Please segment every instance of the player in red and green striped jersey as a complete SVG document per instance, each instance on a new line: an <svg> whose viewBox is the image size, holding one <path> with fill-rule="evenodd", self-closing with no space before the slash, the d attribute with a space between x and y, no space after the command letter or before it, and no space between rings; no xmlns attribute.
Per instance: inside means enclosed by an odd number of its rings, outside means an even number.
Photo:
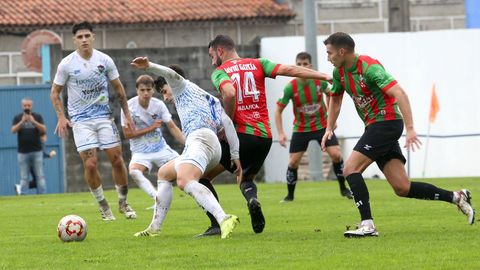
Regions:
<svg viewBox="0 0 480 270"><path fill-rule="evenodd" d="M430 200L440 200L455 204L467 216L469 225L474 223L475 212L471 205L471 198L470 193L466 188L455 192L442 189L428 183L418 182L410 182L404 166L405 160L399 145L398 140L402 134L404 125L406 129L406 141L405 148L412 150L418 149L421 143L414 129L411 109L408 98L402 87L396 81L377 60L365 55L359 55L354 52L355 42L348 34L339 32L331 35L324 41L329 61L334 65L332 95L329 102L327 127L321 144L324 150L326 141L333 136L333 130L340 111L343 94L345 90L352 98L359 115L365 124L365 131L347 160L343 171L353 193L355 202L361 216L361 223L356 230L348 230L343 234L348 237L378 236L371 214L368 189L362 176L362 172L372 163L376 162L397 195L403 197Z"/></svg>
<svg viewBox="0 0 480 270"><path fill-rule="evenodd" d="M279 142L281 146L286 147L287 138L283 129L282 116L282 112L291 100L293 105L293 110L295 117L292 137L289 152L289 162L286 175L288 195L280 202L289 202L294 200L294 193L297 180L297 172L300 161L308 146L309 141L314 140L320 143L325 132L325 128L327 123L327 108L324 101L324 94L326 94L328 104L328 93L331 87L327 81L297 78L295 78L284 87L284 95L278 100L275 112L275 121L279 138ZM326 151L332 160L335 174L339 183L341 195L352 199L351 191L346 187L342 171L343 165L343 160L337 138L333 135L331 139L326 142ZM296 65L312 69L311 56L308 52L302 52L296 55Z"/></svg>
<svg viewBox="0 0 480 270"><path fill-rule="evenodd" d="M243 170L240 188L246 200L252 223L252 227L255 233L261 233L265 225L265 221L257 195L257 188L254 182L255 177L261 168L272 144L271 132L265 94L265 77L274 78L278 75L326 80L331 79L330 75L309 69L290 65L277 64L265 58L254 59L250 58L240 58L235 49L235 44L230 37L223 35L217 35L209 44L209 53L213 65L218 67L212 74L212 82L221 93L224 104L225 110L234 122L240 142L240 160ZM206 175L200 182L214 190L209 180L214 178L217 174L225 170L233 171L228 155L228 151L222 151L222 157L221 164L215 174ZM211 218L212 227L216 225ZM208 234L209 228L203 235Z"/></svg>

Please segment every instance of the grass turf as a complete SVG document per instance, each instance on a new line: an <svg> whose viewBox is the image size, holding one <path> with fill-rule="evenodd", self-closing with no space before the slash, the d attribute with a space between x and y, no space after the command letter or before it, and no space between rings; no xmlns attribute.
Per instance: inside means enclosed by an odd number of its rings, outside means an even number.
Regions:
<svg viewBox="0 0 480 270"><path fill-rule="evenodd" d="M216 185L222 205L227 213L238 214L241 222L230 239L222 240L218 237L202 238L192 238L208 227L208 220L197 206L192 198L175 188L171 211L167 217L161 235L155 238L135 238L132 234L145 228L151 220L152 210L145 210L153 203L138 189L130 189L129 201L138 213L138 220L127 220L119 214L116 205L116 194L112 191L105 192L118 220L111 222L103 222L92 197L89 193L84 193L13 197L0 197L0 269L242 269L458 269L480 269L480 261L478 253L480 249L479 224L471 226L467 224L466 216L457 211L455 206L444 202L422 201L396 197L385 180L368 180L373 214L380 234L379 238L347 239L342 236L347 225L354 225L360 218L351 200L340 197L337 182L298 182L295 201L287 204L278 204L286 193L286 186L282 184L258 184L259 196L267 223L264 233L255 235L252 231L246 203L237 186L231 185ZM67 214L78 214L88 222L88 235L84 242L63 243L57 238L56 227L59 220ZM473 204L479 203L480 186L477 178L457 179L438 179L426 181L447 189L457 190L467 186L474 196Z"/></svg>

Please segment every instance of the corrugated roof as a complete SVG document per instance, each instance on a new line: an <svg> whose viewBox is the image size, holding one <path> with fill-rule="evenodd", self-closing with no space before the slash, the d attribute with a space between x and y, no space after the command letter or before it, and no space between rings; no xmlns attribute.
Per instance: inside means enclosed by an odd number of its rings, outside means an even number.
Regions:
<svg viewBox="0 0 480 270"><path fill-rule="evenodd" d="M231 0L227 1L213 0L199 0L195 1L189 0L1 0L0 5L0 26L17 27L67 25L86 20L96 24L132 24L168 22L203 21L234 20L260 19L289 19L294 17L295 13L285 4L278 4L273 0Z"/></svg>

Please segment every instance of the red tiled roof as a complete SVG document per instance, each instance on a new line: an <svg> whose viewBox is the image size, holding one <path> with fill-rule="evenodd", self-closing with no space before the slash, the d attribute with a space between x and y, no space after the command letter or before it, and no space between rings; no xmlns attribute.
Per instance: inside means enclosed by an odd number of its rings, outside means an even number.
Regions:
<svg viewBox="0 0 480 270"><path fill-rule="evenodd" d="M294 12L285 4L280 5L273 0L230 0L226 1L216 0L0 0L0 27L5 26L14 27L58 25L67 25L81 21L87 20L95 24L126 24L164 22L236 20L254 19L256 18L289 19L295 16Z"/></svg>

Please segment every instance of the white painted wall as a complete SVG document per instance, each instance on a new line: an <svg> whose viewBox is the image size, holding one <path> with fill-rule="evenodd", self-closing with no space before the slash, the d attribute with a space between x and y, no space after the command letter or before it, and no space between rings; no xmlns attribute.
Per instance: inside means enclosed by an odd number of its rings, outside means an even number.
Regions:
<svg viewBox="0 0 480 270"><path fill-rule="evenodd" d="M418 134L427 134L431 89L435 82L440 108L436 121L431 127L431 135L480 134L480 30L469 30L456 30L400 33L364 34L352 35L356 43L356 53L368 55L379 60L390 74L394 76L409 96L413 112L415 127ZM480 176L480 171L478 153L480 149L480 136L472 137L439 139L431 138L429 143L425 177L447 177ZM279 76L276 80L266 80L267 98L273 130L274 143L265 163L266 181L285 181L285 173L288 162L288 150L279 146L274 120L275 101L282 96L283 86L291 79ZM264 38L261 42L261 55L278 63L294 64L296 54L305 49L303 37L280 37L278 38ZM338 122L337 136L341 137L360 136L363 132L363 124L356 112L350 97L346 93ZM410 154L411 177L422 177L426 147L426 138L421 138L423 145L420 150ZM317 36L318 53L318 69L325 72L332 72L333 66L328 62L323 41L327 36ZM283 113L285 131L290 135L293 119L291 103ZM358 140L357 139L344 140L342 147L345 160ZM368 178L376 174L383 176L376 165L371 165L363 175ZM402 147L404 141L400 140Z"/></svg>

